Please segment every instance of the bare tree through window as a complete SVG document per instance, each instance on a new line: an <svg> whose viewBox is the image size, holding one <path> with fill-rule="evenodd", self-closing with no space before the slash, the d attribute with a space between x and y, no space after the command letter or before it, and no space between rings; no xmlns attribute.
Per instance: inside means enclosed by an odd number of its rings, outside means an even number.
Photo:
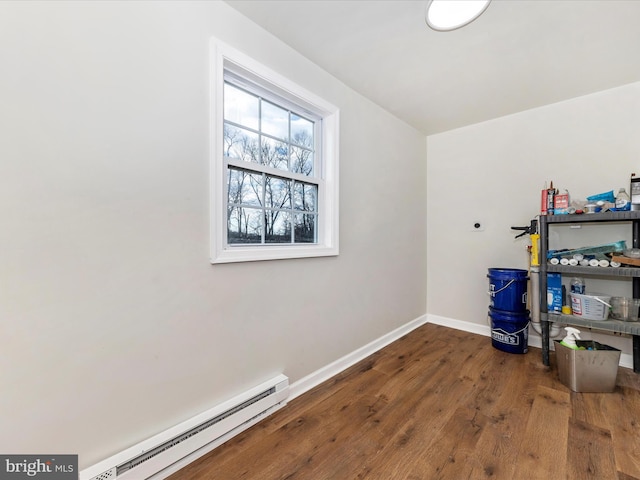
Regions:
<svg viewBox="0 0 640 480"><path fill-rule="evenodd" d="M228 91L230 107L225 106L225 119L223 135L224 157L242 161L242 168L236 163L227 169L227 240L229 244L280 244L313 243L317 240L318 184L314 182L314 122L251 93L225 83L225 103ZM251 165L261 165L269 168L265 171ZM300 181L299 176L308 177L309 181Z"/></svg>

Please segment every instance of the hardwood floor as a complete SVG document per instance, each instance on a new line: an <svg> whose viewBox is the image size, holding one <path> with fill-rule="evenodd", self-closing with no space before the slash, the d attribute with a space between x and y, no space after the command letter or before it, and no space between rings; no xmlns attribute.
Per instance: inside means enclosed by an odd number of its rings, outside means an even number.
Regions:
<svg viewBox="0 0 640 480"><path fill-rule="evenodd" d="M421 479L598 479L640 480L640 378L629 369L619 368L616 390L612 393L573 393L558 381L553 352L550 367L543 367L539 349L532 348L526 355L514 355L494 349L489 338L435 325L427 324L289 403L286 407L170 477L170 480L300 479L321 480L364 479L374 480Z"/></svg>

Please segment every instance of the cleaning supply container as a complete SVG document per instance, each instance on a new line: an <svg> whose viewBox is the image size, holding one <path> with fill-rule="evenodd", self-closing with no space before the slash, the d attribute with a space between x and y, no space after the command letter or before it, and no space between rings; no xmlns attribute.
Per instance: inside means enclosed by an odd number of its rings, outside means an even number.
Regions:
<svg viewBox="0 0 640 480"><path fill-rule="evenodd" d="M575 350L579 350L580 348L577 344L577 340L580 340L580 332L578 329L571 327L564 327L567 334L564 339L559 343L568 348Z"/></svg>
<svg viewBox="0 0 640 480"><path fill-rule="evenodd" d="M571 300L571 305L574 316L580 317L586 319L603 321L608 319L611 306L610 304L611 296L595 293L583 294L573 293L569 293Z"/></svg>
<svg viewBox="0 0 640 480"><path fill-rule="evenodd" d="M528 329L530 321L529 311L519 312L512 312L500 310L489 307L489 315L491 322L491 330L492 346L497 349L510 353L521 354L527 353L528 349Z"/></svg>
<svg viewBox="0 0 640 480"><path fill-rule="evenodd" d="M518 312L522 313L526 312L528 271L522 269L500 268L489 268L488 270L490 303L490 307L499 310L510 312Z"/></svg>
<svg viewBox="0 0 640 480"><path fill-rule="evenodd" d="M560 382L575 392L593 393L597 392L602 393L611 392L615 389L615 385L621 351L612 347L590 340L575 340L578 350L564 346L559 340L554 340L555 349L558 368L558 375Z"/></svg>

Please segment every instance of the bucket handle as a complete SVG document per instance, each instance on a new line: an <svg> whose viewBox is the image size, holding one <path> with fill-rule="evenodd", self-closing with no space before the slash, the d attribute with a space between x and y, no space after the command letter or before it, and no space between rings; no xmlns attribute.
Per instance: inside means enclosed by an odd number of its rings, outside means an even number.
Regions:
<svg viewBox="0 0 640 480"><path fill-rule="evenodd" d="M593 296L595 297L591 297L594 299L610 308L612 308L612 306L608 303L601 299L596 296Z"/></svg>
<svg viewBox="0 0 640 480"><path fill-rule="evenodd" d="M531 322L529 321L525 327L520 330L516 332L511 332L512 335L518 334L522 332L528 328Z"/></svg>
<svg viewBox="0 0 640 480"><path fill-rule="evenodd" d="M507 284L500 289L496 291L491 291L487 292L488 295L493 296L508 288L515 280L516 279L511 279Z"/></svg>

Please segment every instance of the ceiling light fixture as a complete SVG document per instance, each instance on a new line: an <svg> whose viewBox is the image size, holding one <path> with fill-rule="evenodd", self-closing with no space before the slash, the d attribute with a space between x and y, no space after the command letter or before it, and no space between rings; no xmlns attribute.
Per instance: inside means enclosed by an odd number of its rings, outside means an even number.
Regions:
<svg viewBox="0 0 640 480"><path fill-rule="evenodd" d="M491 0L429 0L426 9L426 14L425 19L428 26L437 31L449 31L457 29L469 24L481 15L487 8Z"/></svg>

